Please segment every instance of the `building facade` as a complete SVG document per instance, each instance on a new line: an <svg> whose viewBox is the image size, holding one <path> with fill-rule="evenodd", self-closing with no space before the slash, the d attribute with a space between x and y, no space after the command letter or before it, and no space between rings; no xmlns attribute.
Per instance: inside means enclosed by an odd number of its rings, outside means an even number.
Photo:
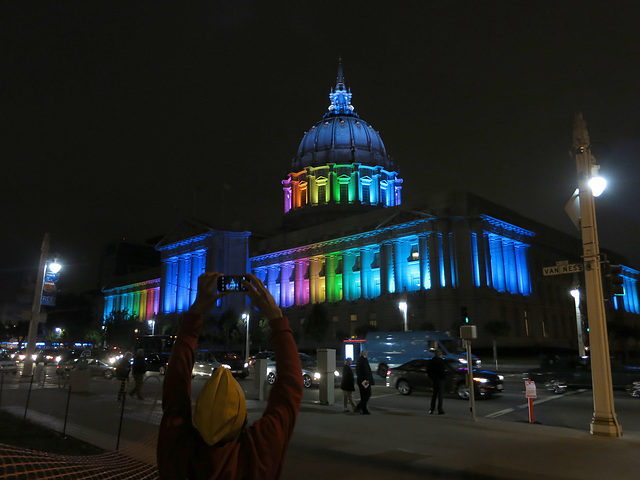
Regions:
<svg viewBox="0 0 640 480"><path fill-rule="evenodd" d="M340 65L335 88L330 91L328 113L303 135L290 171L282 182L284 201L283 221L278 233L259 239L246 232L223 231L189 220L157 244L163 264L157 317L167 319L186 310L194 299L198 276L205 271L253 272L262 280L290 320L300 346L311 347L315 342L303 335L314 305L323 305L328 324L323 346L337 346L346 338L365 335L366 330L417 329L438 329L457 334L459 325L467 321L478 326L477 345L485 347L492 343L490 325L500 321L510 326L499 342L506 347L574 347L580 330L586 332L588 321L584 304L578 317L570 290L584 288L581 274L544 276L543 268L564 262L581 263L581 241L467 192L448 192L431 195L406 205L402 200L402 180L377 131L355 113ZM625 264L623 268L625 295L606 300L611 315L637 328L640 311L637 284L640 272ZM226 310L246 311L245 297L229 295L217 305L213 314L220 315ZM110 291L109 305L122 305L113 297L132 294L129 290ZM614 253L608 251L609 258L621 264Z"/></svg>

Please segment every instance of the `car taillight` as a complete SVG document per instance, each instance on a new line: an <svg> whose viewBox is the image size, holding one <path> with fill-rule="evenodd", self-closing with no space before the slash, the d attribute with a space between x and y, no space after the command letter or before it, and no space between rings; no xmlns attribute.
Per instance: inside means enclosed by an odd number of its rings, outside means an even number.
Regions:
<svg viewBox="0 0 640 480"><path fill-rule="evenodd" d="M390 372L392 371L388 370L387 369L386 376L388 376L392 373Z"/></svg>

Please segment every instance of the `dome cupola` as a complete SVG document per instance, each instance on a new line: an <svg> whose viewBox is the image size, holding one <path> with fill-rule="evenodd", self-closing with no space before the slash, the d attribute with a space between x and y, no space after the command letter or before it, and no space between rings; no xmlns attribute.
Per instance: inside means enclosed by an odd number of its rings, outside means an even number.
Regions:
<svg viewBox="0 0 640 480"><path fill-rule="evenodd" d="M292 172L282 181L285 197L285 215L283 226L288 229L297 228L341 215L349 215L374 209L395 206L401 203L401 180L392 159L387 153L379 133L370 125L359 117L351 103L352 93L345 85L342 66L340 61L336 85L329 94L330 104L328 111L303 137L292 163Z"/></svg>
<svg viewBox="0 0 640 480"><path fill-rule="evenodd" d="M340 63L335 88L332 88L329 97L331 103L324 117L305 133L299 146L296 157L292 161L292 170L300 170L306 167L323 165L329 163L359 163L372 166L379 165L387 168L393 168L393 160L387 155L385 147L379 134L371 125L359 117L351 103L352 93L345 85L342 67Z"/></svg>

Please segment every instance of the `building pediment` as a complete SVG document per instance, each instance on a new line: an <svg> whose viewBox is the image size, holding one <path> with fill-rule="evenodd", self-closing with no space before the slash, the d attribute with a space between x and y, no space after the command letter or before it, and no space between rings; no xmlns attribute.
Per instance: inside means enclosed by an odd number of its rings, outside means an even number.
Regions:
<svg viewBox="0 0 640 480"><path fill-rule="evenodd" d="M181 243L196 237L205 236L215 231L214 228L202 222L192 219L183 219L166 235L160 240L156 246L156 250L163 250L173 245Z"/></svg>

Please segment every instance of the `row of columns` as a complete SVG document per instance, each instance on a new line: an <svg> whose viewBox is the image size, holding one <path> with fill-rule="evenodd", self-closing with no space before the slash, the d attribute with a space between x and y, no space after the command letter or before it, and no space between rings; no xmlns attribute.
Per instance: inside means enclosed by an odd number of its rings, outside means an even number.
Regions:
<svg viewBox="0 0 640 480"><path fill-rule="evenodd" d="M397 239L387 241L379 245L366 246L359 249L308 258L257 268L256 273L273 292L279 289L280 306L286 307L326 301L335 302L342 299L351 300L362 298L372 298L389 293L416 290L415 286L410 283L409 271L411 262L412 246L416 246L415 240ZM418 259L414 262L418 265L420 289L428 289L452 284L452 268L449 241L443 241L441 235L435 232L417 235ZM336 273L341 264L340 272Z"/></svg>
<svg viewBox="0 0 640 480"><path fill-rule="evenodd" d="M156 287L124 293L117 293L105 296L104 319L108 318L113 312L119 312L126 309L131 315L137 316L140 321L146 321L152 319L158 314L160 302L160 287Z"/></svg>
<svg viewBox="0 0 640 480"><path fill-rule="evenodd" d="M376 205L381 202L381 189L385 189L386 206L393 206L401 204L401 180L397 180L395 175L391 175L385 186L380 178L382 174L378 168L374 168L355 166L350 166L351 172L349 176L344 175L338 176L334 169L334 164L317 168L309 167L306 172L292 173L283 182L285 206L285 213L291 210L305 206L307 203L314 204L338 203L343 204L358 202ZM348 199L341 198L338 200L336 192L340 192L340 184L347 185ZM326 187L325 199L319 198L319 188L322 184ZM363 187L364 182L368 182L369 192L369 198L364 198ZM370 174L362 175L360 170L364 168L370 169ZM298 180L306 173L307 180Z"/></svg>

